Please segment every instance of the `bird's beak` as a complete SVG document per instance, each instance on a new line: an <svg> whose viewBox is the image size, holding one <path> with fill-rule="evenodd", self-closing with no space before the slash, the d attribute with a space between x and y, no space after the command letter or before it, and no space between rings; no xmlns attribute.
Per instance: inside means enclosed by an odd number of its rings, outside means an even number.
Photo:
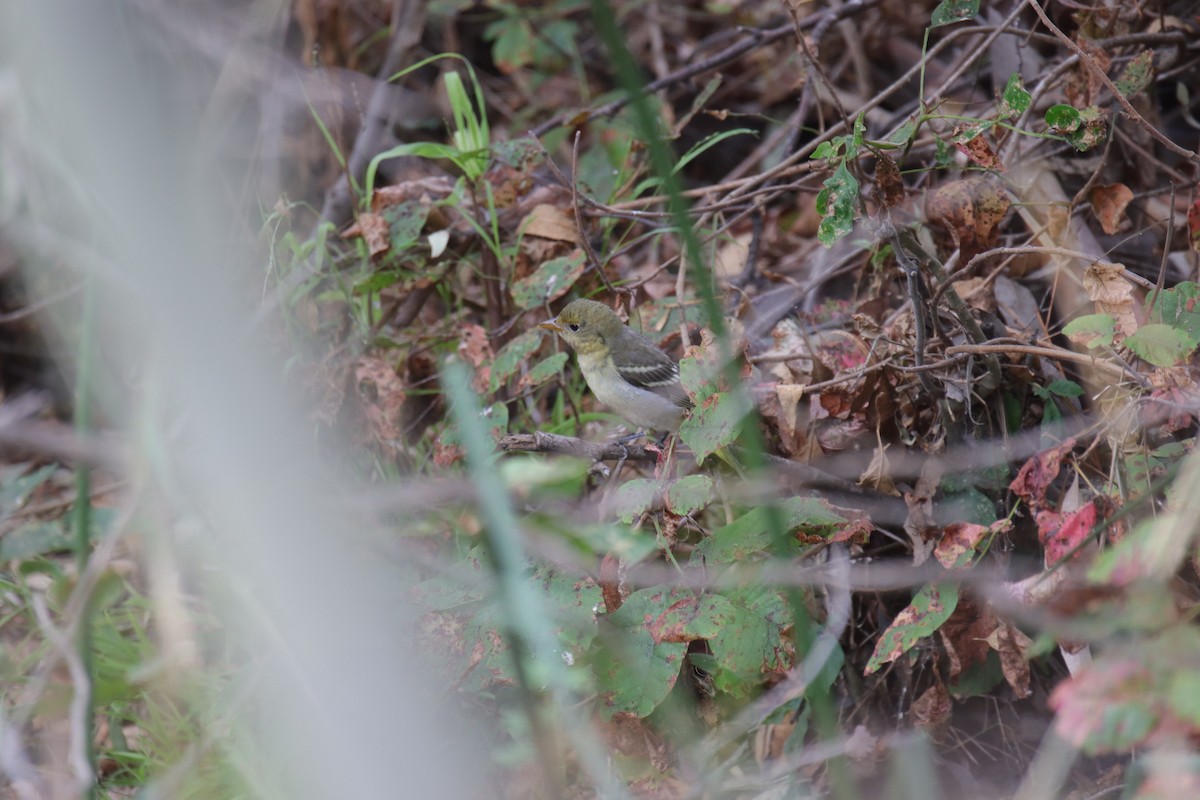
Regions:
<svg viewBox="0 0 1200 800"><path fill-rule="evenodd" d="M563 327L558 322L557 316L549 320L539 323L537 327L560 333L563 331Z"/></svg>

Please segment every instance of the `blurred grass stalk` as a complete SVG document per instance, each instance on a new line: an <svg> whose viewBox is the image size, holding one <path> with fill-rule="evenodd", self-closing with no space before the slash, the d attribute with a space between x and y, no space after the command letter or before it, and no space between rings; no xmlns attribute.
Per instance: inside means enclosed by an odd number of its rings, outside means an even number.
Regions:
<svg viewBox="0 0 1200 800"><path fill-rule="evenodd" d="M250 694L256 749L275 758L261 773L281 777L275 793L287 797L479 796L482 756L459 737L451 741L440 693L413 660L406 601L396 583L369 561L336 501L342 495L307 446L311 431L281 387L282 366L269 358L262 333L251 328L253 287L261 283L262 264L229 233L235 215L214 179L243 153L223 153L219 142L195 140L222 69L269 36L215 36L218 24L285 19L286 2L249 2L230 16L228 4L102 1L81 3L51 1L3 6L4 72L2 151L5 236L21 248L26 265L66 265L95 281L101 350L109 360L98 369L101 418L137 434L134 471L139 483L131 493L146 510L145 537L172 537L186 527L205 534L168 543L175 560L152 559L151 584L186 584L207 594L229 635L241 637L238 650L253 655L262 676ZM162 418L146 418L147 396L165 398ZM242 592L214 597L215 585L239 586ZM69 794L68 781L50 781L59 796ZM30 272L26 282L35 287L47 276ZM192 643L159 641L164 650Z"/></svg>

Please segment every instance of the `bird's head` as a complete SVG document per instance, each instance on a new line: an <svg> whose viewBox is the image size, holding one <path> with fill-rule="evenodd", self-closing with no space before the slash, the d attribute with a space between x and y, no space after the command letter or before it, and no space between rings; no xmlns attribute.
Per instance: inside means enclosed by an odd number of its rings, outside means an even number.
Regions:
<svg viewBox="0 0 1200 800"><path fill-rule="evenodd" d="M539 327L557 332L576 352L582 352L602 346L614 340L624 326L617 314L607 306L599 302L586 299L577 299L568 304L557 317L540 323Z"/></svg>

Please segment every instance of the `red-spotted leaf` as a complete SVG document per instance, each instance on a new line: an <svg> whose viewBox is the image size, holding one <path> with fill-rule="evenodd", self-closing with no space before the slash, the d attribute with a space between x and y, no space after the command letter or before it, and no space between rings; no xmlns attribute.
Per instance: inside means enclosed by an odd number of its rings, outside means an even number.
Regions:
<svg viewBox="0 0 1200 800"><path fill-rule="evenodd" d="M1041 452L1033 456L1023 465L1010 486L1010 490L1035 509L1045 505L1047 489L1059 475L1062 459L1073 450L1076 440L1072 438L1058 446Z"/></svg>
<svg viewBox="0 0 1200 800"><path fill-rule="evenodd" d="M631 713L638 717L646 717L665 699L676 682L686 653L687 645L681 642L660 642L655 640L648 627L648 623L661 615L676 602L686 597L685 590L677 589L669 592L661 588L649 588L631 594L617 611L607 617L610 634L604 647L598 650L595 665L595 672L599 688L599 710L606 720L619 713Z"/></svg>
<svg viewBox="0 0 1200 800"><path fill-rule="evenodd" d="M709 639L718 634L723 627L734 623L735 611L730 601L719 595L693 596L682 599L671 605L647 627L655 642L688 642L700 639Z"/></svg>
<svg viewBox="0 0 1200 800"><path fill-rule="evenodd" d="M1064 739L1090 754L1126 751L1141 744L1159 723L1159 714L1151 703L1152 673L1140 660L1133 658L1120 659L1110 658L1090 665L1078 675L1060 684L1051 695L1049 704L1056 712L1055 729Z"/></svg>
<svg viewBox="0 0 1200 800"><path fill-rule="evenodd" d="M679 431L680 438L693 452L698 463L720 448L729 445L737 438L742 422L750 410L749 403L741 392L718 392L706 397L682 424Z"/></svg>
<svg viewBox="0 0 1200 800"><path fill-rule="evenodd" d="M789 637L784 638L784 631L791 625L791 611L782 593L772 588L748 588L725 591L723 599L727 600L730 618L708 641L719 668L713 676L715 688L736 696L746 696L758 690L765 675L779 675L791 668L794 662L795 652Z"/></svg>
<svg viewBox="0 0 1200 800"><path fill-rule="evenodd" d="M931 584L926 585L919 590L908 607L903 610L881 636L864 671L865 676L873 673L885 664L893 661L908 651L919 641L933 634L951 616L958 603L958 587L954 584Z"/></svg>
<svg viewBox="0 0 1200 800"><path fill-rule="evenodd" d="M1096 500L1092 500L1074 512L1059 514L1052 512L1039 512L1037 519L1039 537L1044 549L1044 559L1047 566L1055 565L1069 554L1074 553L1088 537L1099 516Z"/></svg>

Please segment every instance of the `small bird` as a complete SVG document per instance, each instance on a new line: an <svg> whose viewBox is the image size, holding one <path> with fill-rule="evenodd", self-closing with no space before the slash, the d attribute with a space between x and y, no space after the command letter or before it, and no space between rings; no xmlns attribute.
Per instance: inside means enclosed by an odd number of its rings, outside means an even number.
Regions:
<svg viewBox="0 0 1200 800"><path fill-rule="evenodd" d="M693 406L681 384L678 364L646 337L624 324L612 309L599 302L579 298L568 304L557 317L540 323L539 327L557 332L575 351L586 382L598 399L627 421L637 427L659 431L678 430L684 412Z"/></svg>

